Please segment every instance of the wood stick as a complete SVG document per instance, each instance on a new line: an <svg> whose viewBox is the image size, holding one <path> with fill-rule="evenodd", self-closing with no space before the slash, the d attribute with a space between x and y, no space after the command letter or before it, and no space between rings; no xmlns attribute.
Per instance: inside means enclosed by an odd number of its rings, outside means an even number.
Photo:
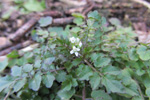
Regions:
<svg viewBox="0 0 150 100"><path fill-rule="evenodd" d="M39 46L39 43L36 43L32 44L18 51L18 53L21 57L22 55L23 57L24 53L33 51L33 50ZM3 55L5 56L0 56L0 62L5 60L7 57L7 55Z"/></svg>
<svg viewBox="0 0 150 100"><path fill-rule="evenodd" d="M80 13L83 12L83 11L85 7L86 6L82 6L80 7L72 8L64 12L67 14L71 14L70 15L73 13L77 13L76 12Z"/></svg>
<svg viewBox="0 0 150 100"><path fill-rule="evenodd" d="M26 41L22 43L20 43L16 45L4 50L0 52L0 56L3 56L9 53L14 50L20 49L24 47L28 46L33 42L29 40L27 41Z"/></svg>
<svg viewBox="0 0 150 100"><path fill-rule="evenodd" d="M53 19L53 21L52 25L64 25L69 24L73 22L74 17L67 17L65 18L59 18Z"/></svg>
<svg viewBox="0 0 150 100"><path fill-rule="evenodd" d="M23 36L37 23L40 18L40 17L47 16L53 16L51 17L61 16L62 14L60 12L56 11L44 11L46 12L39 13L35 16L32 18L25 24L20 28L13 34L12 34L9 36L8 37L9 39L15 42L17 41Z"/></svg>
<svg viewBox="0 0 150 100"><path fill-rule="evenodd" d="M9 39L16 42L17 41L31 29L37 22L40 18L41 17L37 16L32 18L29 20L29 21L16 31L15 33L8 36Z"/></svg>
<svg viewBox="0 0 150 100"><path fill-rule="evenodd" d="M94 8L95 3L87 0L87 2L91 5L84 11L83 12L82 14L85 15Z"/></svg>
<svg viewBox="0 0 150 100"><path fill-rule="evenodd" d="M11 42L6 43L8 44L2 45L0 46L0 50L2 50L9 47L13 45L13 43Z"/></svg>
<svg viewBox="0 0 150 100"><path fill-rule="evenodd" d="M63 16L63 13L58 11L44 11L37 14L41 17L46 16L51 16L57 18L55 17L59 17Z"/></svg>
<svg viewBox="0 0 150 100"><path fill-rule="evenodd" d="M138 3L139 3L143 5L149 9L150 9L150 3L144 0L130 0Z"/></svg>

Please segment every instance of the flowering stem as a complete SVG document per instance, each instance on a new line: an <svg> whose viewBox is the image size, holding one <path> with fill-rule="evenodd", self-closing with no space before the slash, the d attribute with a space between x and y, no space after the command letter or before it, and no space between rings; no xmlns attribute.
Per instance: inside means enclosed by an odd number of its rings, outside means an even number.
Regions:
<svg viewBox="0 0 150 100"><path fill-rule="evenodd" d="M90 66L88 67L91 67L93 71L97 72L97 74L98 72L100 76L103 76L103 74L98 71L96 71L98 70L94 68L93 65L92 65L85 59L84 58L84 62Z"/></svg>

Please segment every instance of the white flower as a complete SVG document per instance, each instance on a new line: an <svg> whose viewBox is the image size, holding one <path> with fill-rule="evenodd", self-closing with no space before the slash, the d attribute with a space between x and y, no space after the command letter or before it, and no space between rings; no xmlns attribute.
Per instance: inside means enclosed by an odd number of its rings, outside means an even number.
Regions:
<svg viewBox="0 0 150 100"><path fill-rule="evenodd" d="M82 42L80 42L79 45L79 47L82 47Z"/></svg>
<svg viewBox="0 0 150 100"><path fill-rule="evenodd" d="M79 43L80 39L78 38L76 38L76 43Z"/></svg>
<svg viewBox="0 0 150 100"><path fill-rule="evenodd" d="M82 43L79 38L72 37L69 39L72 44L73 42L72 47L73 45L71 52L70 50L70 54L76 54L74 55L79 56L79 55L78 51L79 53L81 46L82 48Z"/></svg>
<svg viewBox="0 0 150 100"><path fill-rule="evenodd" d="M70 54L73 54L75 52L72 50L71 49Z"/></svg>
<svg viewBox="0 0 150 100"><path fill-rule="evenodd" d="M76 39L75 37L71 37L70 40L71 43L75 43Z"/></svg>
<svg viewBox="0 0 150 100"><path fill-rule="evenodd" d="M78 51L80 51L80 49L75 47L74 45L73 48L70 52L70 54L76 53L75 54L77 57L79 55Z"/></svg>
<svg viewBox="0 0 150 100"><path fill-rule="evenodd" d="M75 52L75 55L78 56L80 54L77 52Z"/></svg>
<svg viewBox="0 0 150 100"><path fill-rule="evenodd" d="M79 51L80 51L80 49L75 47L76 46L73 46L73 50L74 52Z"/></svg>

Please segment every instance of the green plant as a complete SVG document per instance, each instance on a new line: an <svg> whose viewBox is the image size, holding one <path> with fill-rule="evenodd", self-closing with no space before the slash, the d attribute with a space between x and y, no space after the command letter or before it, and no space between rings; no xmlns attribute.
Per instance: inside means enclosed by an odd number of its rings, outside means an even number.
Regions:
<svg viewBox="0 0 150 100"><path fill-rule="evenodd" d="M45 10L46 6L45 5L45 1L43 0L40 1L36 0L14 0L14 2L16 6L15 5L16 9L20 10L20 12L24 14L32 12L39 12Z"/></svg>
<svg viewBox="0 0 150 100"><path fill-rule="evenodd" d="M150 96L150 72L149 68L150 60L150 48L148 44L138 44L135 40L135 35L131 28L126 28L117 24L110 23L117 29L114 31L109 32L111 28L106 25L107 23L105 18L100 16L97 11L93 11L88 14L86 21L81 14L72 14L75 18L74 21L76 25L69 25L64 29L60 27L50 27L47 29L33 30L32 35L33 39L40 43L40 47L33 50L33 52L29 52L25 54L21 57L15 51L8 55L8 59L0 63L0 69L1 73L0 82L0 92L1 99L10 95L10 99L12 98L24 100L84 100L88 98L87 100L148 100ZM6 75L6 67L11 69L9 70Z"/></svg>

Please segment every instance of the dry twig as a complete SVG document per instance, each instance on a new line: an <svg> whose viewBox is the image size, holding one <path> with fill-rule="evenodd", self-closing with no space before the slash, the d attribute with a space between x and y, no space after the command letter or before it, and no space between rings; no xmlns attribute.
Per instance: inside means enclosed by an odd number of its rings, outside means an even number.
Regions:
<svg viewBox="0 0 150 100"><path fill-rule="evenodd" d="M31 18L29 21L20 28L13 34L11 34L8 38L13 41L17 41L24 35L36 24L40 17L38 16Z"/></svg>
<svg viewBox="0 0 150 100"><path fill-rule="evenodd" d="M131 0L133 1L141 4L145 6L150 9L150 3L146 2L148 1L142 0Z"/></svg>
<svg viewBox="0 0 150 100"><path fill-rule="evenodd" d="M40 18L40 17L47 16L53 16L51 17L61 16L61 13L57 11L49 11L45 12L39 13L37 15L32 18L25 24L20 28L13 34L12 33L9 37L9 39L13 41L17 41L23 36L37 23Z"/></svg>
<svg viewBox="0 0 150 100"><path fill-rule="evenodd" d="M53 19L53 23L51 24L56 25L64 25L69 24L73 22L74 17L69 17L65 18L59 18Z"/></svg>
<svg viewBox="0 0 150 100"><path fill-rule="evenodd" d="M82 14L85 15L89 12L94 8L95 2L92 2L87 0L87 2L88 2L90 6L84 11L83 12Z"/></svg>
<svg viewBox="0 0 150 100"><path fill-rule="evenodd" d="M28 46L33 42L29 40L27 41L26 41L22 43L17 44L17 45L11 47L0 52L0 56L6 55L7 54L14 50L20 49L24 47Z"/></svg>

